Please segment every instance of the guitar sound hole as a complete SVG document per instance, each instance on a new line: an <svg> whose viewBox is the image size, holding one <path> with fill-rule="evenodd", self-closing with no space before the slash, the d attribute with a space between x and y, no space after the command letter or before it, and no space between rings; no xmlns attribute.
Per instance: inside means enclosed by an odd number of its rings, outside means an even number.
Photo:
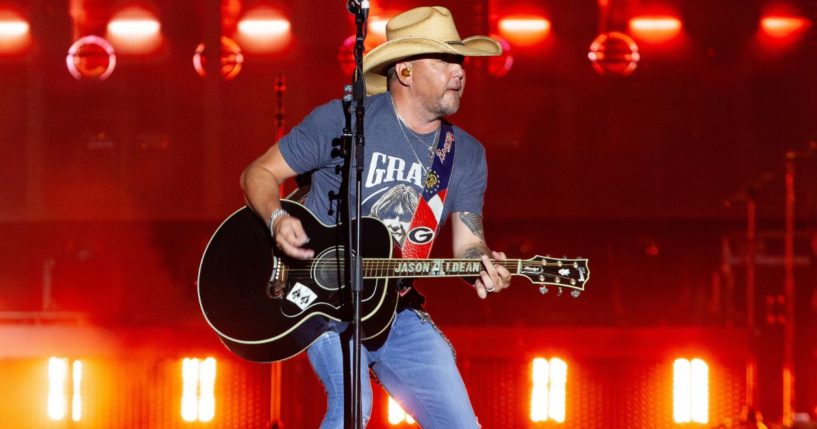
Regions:
<svg viewBox="0 0 817 429"><path fill-rule="evenodd" d="M334 247L328 249L323 252L315 259L313 267L313 278L318 285L327 290L337 290L341 288L341 280L344 276L345 256L345 249L341 247Z"/></svg>

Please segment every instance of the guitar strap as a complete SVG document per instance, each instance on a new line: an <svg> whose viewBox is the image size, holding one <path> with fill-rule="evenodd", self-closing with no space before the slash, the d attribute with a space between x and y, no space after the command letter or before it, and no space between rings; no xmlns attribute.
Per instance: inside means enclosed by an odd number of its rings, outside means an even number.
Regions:
<svg viewBox="0 0 817 429"><path fill-rule="evenodd" d="M418 259L428 257L438 231L448 190L449 182L453 168L455 151L455 138L452 125L442 121L439 139L435 150L432 164L427 173L424 182L424 187L411 221L401 249L402 257Z"/></svg>

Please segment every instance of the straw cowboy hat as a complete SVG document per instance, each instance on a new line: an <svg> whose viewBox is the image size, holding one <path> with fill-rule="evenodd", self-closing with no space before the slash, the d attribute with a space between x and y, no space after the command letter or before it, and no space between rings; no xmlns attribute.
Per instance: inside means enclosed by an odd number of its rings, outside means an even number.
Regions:
<svg viewBox="0 0 817 429"><path fill-rule="evenodd" d="M387 41L371 50L363 59L363 70L368 94L375 94L387 91L386 70L391 64L406 58L423 54L450 54L466 56L496 56L503 52L498 42L486 36L474 36L464 39L460 38L450 11L446 7L434 6L432 7L420 7L409 10L391 19L386 26Z"/></svg>

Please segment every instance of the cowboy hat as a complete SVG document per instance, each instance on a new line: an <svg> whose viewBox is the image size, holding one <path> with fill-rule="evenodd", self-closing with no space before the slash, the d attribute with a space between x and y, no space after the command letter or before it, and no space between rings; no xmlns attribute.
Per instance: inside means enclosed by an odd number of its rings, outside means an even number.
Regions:
<svg viewBox="0 0 817 429"><path fill-rule="evenodd" d="M403 59L422 54L450 54L466 56L496 56L503 52L498 42L486 36L474 36L464 39L460 38L450 11L446 7L435 6L431 7L420 7L409 10L396 16L387 23L386 28L387 41L371 50L363 59L363 71L368 94L375 94L387 91L386 71L391 64Z"/></svg>

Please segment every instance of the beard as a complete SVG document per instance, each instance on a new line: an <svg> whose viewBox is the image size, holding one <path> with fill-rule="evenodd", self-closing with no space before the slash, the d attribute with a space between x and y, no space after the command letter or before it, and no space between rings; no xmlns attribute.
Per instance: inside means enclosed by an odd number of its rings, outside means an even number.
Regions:
<svg viewBox="0 0 817 429"><path fill-rule="evenodd" d="M460 106L460 99L462 91L449 91L447 90L442 97L428 98L425 103L428 110L441 118L447 116L452 115L457 112Z"/></svg>

